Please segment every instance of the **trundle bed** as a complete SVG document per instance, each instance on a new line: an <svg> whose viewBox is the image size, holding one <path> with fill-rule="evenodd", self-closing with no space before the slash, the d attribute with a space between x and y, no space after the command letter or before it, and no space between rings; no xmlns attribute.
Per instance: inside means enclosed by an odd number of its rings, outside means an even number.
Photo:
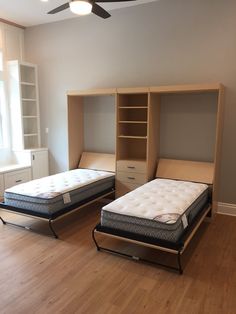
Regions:
<svg viewBox="0 0 236 314"><path fill-rule="evenodd" d="M48 221L49 227L54 237L58 237L53 227L52 223L57 220L91 203L114 193L115 163L115 156L111 154L101 154L84 152L79 163L79 169L76 169L53 175L21 184L15 186L6 190L4 194L4 202L0 204L0 209L17 214ZM32 230L33 229L7 221L0 217L3 223L17 226Z"/></svg>
<svg viewBox="0 0 236 314"><path fill-rule="evenodd" d="M214 167L214 163L197 162L176 160L160 159L155 180L151 181L119 198L103 207L101 214L101 221L94 229L92 235L96 246L98 250L102 250L139 260L145 260L142 258L126 254L116 250L100 246L95 236L98 234L152 248L176 254L178 266L174 267L157 263L157 264L183 272L181 261L181 256L203 220L206 216L211 214L212 206L212 194Z"/></svg>

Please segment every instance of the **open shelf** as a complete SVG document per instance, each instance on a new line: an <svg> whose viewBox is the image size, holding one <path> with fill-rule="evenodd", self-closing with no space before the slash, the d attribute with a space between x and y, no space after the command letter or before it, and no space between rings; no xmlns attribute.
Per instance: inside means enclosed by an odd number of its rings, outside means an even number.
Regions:
<svg viewBox="0 0 236 314"><path fill-rule="evenodd" d="M145 93L141 94L119 94L119 107L126 108L132 108L147 107L148 101L148 93Z"/></svg>
<svg viewBox="0 0 236 314"><path fill-rule="evenodd" d="M123 136L119 137L118 138L119 151L117 152L117 156L119 160L122 159L136 160L137 159L146 160L147 141L146 137L121 137Z"/></svg>
<svg viewBox="0 0 236 314"><path fill-rule="evenodd" d="M147 122L144 122L140 123L122 123L119 125L118 136L121 137L128 137L133 138L131 137L138 138L146 138L147 136Z"/></svg>
<svg viewBox="0 0 236 314"><path fill-rule="evenodd" d="M40 147L40 135L39 112L38 96L37 75L37 67L36 65L16 60L8 61L9 77L9 89L11 114L12 134L12 150L19 150Z"/></svg>
<svg viewBox="0 0 236 314"><path fill-rule="evenodd" d="M21 82L25 82L33 84L35 84L36 80L35 75L35 68L30 65L22 64L20 66L20 80Z"/></svg>
<svg viewBox="0 0 236 314"><path fill-rule="evenodd" d="M120 109L119 112L119 121L140 121L147 122L147 108L141 108L138 110L132 110Z"/></svg>

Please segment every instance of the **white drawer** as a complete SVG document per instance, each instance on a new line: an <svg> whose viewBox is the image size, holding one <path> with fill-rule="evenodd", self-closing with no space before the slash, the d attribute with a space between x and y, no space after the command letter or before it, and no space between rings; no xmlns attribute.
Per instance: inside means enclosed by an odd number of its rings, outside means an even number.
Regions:
<svg viewBox="0 0 236 314"><path fill-rule="evenodd" d="M140 173L146 173L146 163L145 161L141 161L125 160L118 160L117 163L117 171L124 171Z"/></svg>
<svg viewBox="0 0 236 314"><path fill-rule="evenodd" d="M123 182L116 180L116 198L120 197L125 194L137 188L142 185L136 184L131 183Z"/></svg>
<svg viewBox="0 0 236 314"><path fill-rule="evenodd" d="M4 178L2 174L0 174L0 198L3 197L4 191Z"/></svg>
<svg viewBox="0 0 236 314"><path fill-rule="evenodd" d="M137 184L143 184L148 181L146 179L146 174L142 173L129 172L125 172L119 171L116 175L117 180L124 182L132 183Z"/></svg>
<svg viewBox="0 0 236 314"><path fill-rule="evenodd" d="M31 179L31 168L29 168L25 169L16 171L9 172L4 174L5 188L6 189L19 184L30 181Z"/></svg>

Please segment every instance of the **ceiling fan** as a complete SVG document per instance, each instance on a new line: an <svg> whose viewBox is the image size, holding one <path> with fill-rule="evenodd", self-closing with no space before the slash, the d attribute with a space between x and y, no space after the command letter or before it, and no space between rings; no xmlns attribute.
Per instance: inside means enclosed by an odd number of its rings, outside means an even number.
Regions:
<svg viewBox="0 0 236 314"><path fill-rule="evenodd" d="M135 0L72 0L48 12L48 14L54 14L69 8L74 13L80 15L85 15L91 13L91 12L100 17L105 19L110 17L111 15L105 10L100 6L97 3L119 2L133 1L137 1Z"/></svg>

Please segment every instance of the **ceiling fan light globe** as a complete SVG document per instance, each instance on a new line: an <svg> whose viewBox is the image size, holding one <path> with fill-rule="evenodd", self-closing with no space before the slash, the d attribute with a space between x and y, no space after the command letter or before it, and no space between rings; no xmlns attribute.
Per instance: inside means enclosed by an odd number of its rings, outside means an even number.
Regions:
<svg viewBox="0 0 236 314"><path fill-rule="evenodd" d="M68 4L70 5L70 10L74 13L78 15L86 15L91 13L92 9L92 4L87 1L83 1L77 0L76 1L72 1Z"/></svg>

